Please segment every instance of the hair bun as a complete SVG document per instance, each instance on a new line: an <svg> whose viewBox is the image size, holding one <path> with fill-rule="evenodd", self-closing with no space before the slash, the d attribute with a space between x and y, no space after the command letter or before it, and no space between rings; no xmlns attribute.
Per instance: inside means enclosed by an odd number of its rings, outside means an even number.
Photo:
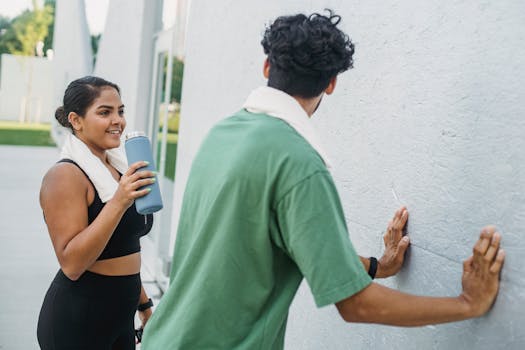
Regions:
<svg viewBox="0 0 525 350"><path fill-rule="evenodd" d="M63 126L66 127L70 127L70 124L63 106L61 106L57 108L55 112L55 116L56 120Z"/></svg>

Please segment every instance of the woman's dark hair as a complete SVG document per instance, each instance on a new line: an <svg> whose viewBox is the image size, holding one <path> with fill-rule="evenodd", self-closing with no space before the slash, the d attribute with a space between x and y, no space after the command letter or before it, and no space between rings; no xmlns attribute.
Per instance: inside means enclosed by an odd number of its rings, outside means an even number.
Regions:
<svg viewBox="0 0 525 350"><path fill-rule="evenodd" d="M327 16L315 13L307 17L302 14L291 16L282 16L278 18L265 30L264 37L261 43L270 63L268 86L281 90L291 95L305 98L309 98L317 96L326 89L332 78L352 67L353 62L354 46L346 34L336 27L342 18L334 13L330 9Z"/></svg>
<svg viewBox="0 0 525 350"><path fill-rule="evenodd" d="M93 76L85 76L85 77L77 79L71 82L66 89L63 99L63 106L58 107L55 113L55 117L62 126L70 128L73 132L72 126L68 119L69 112L74 112L80 116L84 117L87 109L93 104L94 100L100 96L101 90L105 87L110 87L115 89L120 95L120 90L117 85L104 79Z"/></svg>

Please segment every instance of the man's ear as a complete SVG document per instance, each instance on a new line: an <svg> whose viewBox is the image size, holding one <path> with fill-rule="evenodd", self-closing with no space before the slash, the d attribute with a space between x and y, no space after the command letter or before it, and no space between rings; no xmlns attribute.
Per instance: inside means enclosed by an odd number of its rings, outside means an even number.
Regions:
<svg viewBox="0 0 525 350"><path fill-rule="evenodd" d="M337 81L337 75L330 80L329 84L325 90L325 93L328 95L332 94L335 89Z"/></svg>
<svg viewBox="0 0 525 350"><path fill-rule="evenodd" d="M82 129L82 119L78 114L74 112L70 112L68 115L68 120L69 122L72 126L74 131L81 131Z"/></svg>
<svg viewBox="0 0 525 350"><path fill-rule="evenodd" d="M270 78L269 77L270 69L270 63L268 58L266 58L264 62L263 69L263 74L266 79Z"/></svg>

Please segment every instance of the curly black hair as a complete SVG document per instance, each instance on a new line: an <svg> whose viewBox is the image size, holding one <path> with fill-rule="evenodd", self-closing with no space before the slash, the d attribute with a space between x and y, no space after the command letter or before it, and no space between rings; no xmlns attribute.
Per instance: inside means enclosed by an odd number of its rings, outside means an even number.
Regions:
<svg viewBox="0 0 525 350"><path fill-rule="evenodd" d="M352 67L353 63L354 45L346 34L336 27L342 18L327 9L329 15L325 16L317 13L307 16L303 14L279 17L266 29L261 43L270 63L270 72L268 82L268 86L281 90L293 96L308 98L317 96L325 90L332 78Z"/></svg>

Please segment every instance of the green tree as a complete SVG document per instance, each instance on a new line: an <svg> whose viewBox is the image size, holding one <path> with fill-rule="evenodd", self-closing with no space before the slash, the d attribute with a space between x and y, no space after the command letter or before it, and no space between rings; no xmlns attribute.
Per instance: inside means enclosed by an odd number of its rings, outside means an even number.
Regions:
<svg viewBox="0 0 525 350"><path fill-rule="evenodd" d="M98 50L101 34L96 34L98 35L91 35L91 44L93 55L93 66L95 65L96 61L96 57Z"/></svg>
<svg viewBox="0 0 525 350"><path fill-rule="evenodd" d="M51 49L53 48L54 26L54 18L55 14L56 4L55 0L45 0L44 5L44 7L49 9L50 12L51 10L52 22L51 20L48 26L48 32L46 37L44 40L44 50Z"/></svg>
<svg viewBox="0 0 525 350"><path fill-rule="evenodd" d="M3 32L0 38L0 47L1 53L9 53L21 55L27 55L31 56L35 55L35 49L37 42L45 40L48 35L48 29L54 19L53 15L54 9L50 4L46 4L43 8L39 8L36 0L33 0L33 10L26 10L21 14L13 19Z"/></svg>
<svg viewBox="0 0 525 350"><path fill-rule="evenodd" d="M171 87L170 102L176 102L180 103L181 101L182 86L184 65L183 61L174 56L172 60L172 74ZM163 78L163 82L166 80L168 59L166 56L164 59ZM164 88L164 84L162 90L162 100L164 100L165 93Z"/></svg>
<svg viewBox="0 0 525 350"><path fill-rule="evenodd" d="M11 40L15 40L14 34L11 28L12 26L11 21L8 17L0 16L0 55L4 53L9 53L9 50L7 46L7 42Z"/></svg>
<svg viewBox="0 0 525 350"><path fill-rule="evenodd" d="M7 29L10 25L10 19L7 17L0 15L0 34L1 36L3 32L2 31Z"/></svg>

